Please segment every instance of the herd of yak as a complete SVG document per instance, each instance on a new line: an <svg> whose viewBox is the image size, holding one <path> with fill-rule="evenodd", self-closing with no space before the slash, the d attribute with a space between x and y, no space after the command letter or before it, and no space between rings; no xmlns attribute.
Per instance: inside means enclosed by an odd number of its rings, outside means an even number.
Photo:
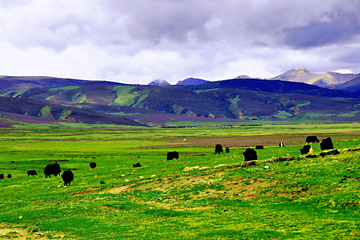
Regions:
<svg viewBox="0 0 360 240"><path fill-rule="evenodd" d="M64 182L64 186L70 185L74 178L74 174L71 170L67 170L61 175L61 171L60 166L57 162L53 164L45 165L44 172L45 176L50 178L51 174L56 176L60 174ZM247 161L257 160L257 153L255 149L264 149L263 145L257 145L254 149L248 148L242 153L244 156L244 160ZM305 154L312 153L312 148L310 143L319 143L318 137L314 136L308 136L306 139L307 144L300 150L301 154ZM333 145L332 141L330 137L322 140L320 144L321 150L333 149ZM177 151L167 152L167 160L179 159L179 154ZM221 144L217 144L215 148L215 154L223 153L223 148ZM37 172L34 170L29 170L26 175L30 176L37 175ZM96 162L90 162L90 169L97 167ZM133 165L133 167L141 167L141 164L139 162ZM224 152L228 153L230 152L230 148L226 147ZM0 180L5 178L4 174L0 174ZM279 143L279 147L284 147L284 143ZM6 178L10 178L13 176L9 173Z"/></svg>

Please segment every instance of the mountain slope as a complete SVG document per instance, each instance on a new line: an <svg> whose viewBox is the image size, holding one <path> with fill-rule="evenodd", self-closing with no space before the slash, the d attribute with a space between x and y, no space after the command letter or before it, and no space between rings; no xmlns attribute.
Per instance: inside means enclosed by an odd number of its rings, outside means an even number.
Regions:
<svg viewBox="0 0 360 240"><path fill-rule="evenodd" d="M360 96L360 94L347 92L338 90L333 90L327 89L312 85L303 83L291 82L276 80L268 81L270 80L250 79L233 79L229 80L219 81L206 83L198 86L187 87L196 90L205 89L226 88L247 89L247 90L268 92L279 93L292 93L308 95L314 96L329 97L338 97L349 98L354 97L356 98Z"/></svg>
<svg viewBox="0 0 360 240"><path fill-rule="evenodd" d="M140 120L144 122L163 123L165 119L176 118L197 121L205 121L213 119L267 120L302 119L321 117L335 118L341 115L352 117L348 119L354 120L358 118L359 105L359 94L325 89L310 85L301 83L252 79L243 79L239 80L230 80L211 82L196 86L171 86L167 87L132 85L115 86L103 85L87 85L58 88L44 88L30 89L22 92L14 91L7 91L6 96L12 96L16 99L23 99L27 98L47 100L54 103L86 109L109 114L123 115L134 120Z"/></svg>
<svg viewBox="0 0 360 240"><path fill-rule="evenodd" d="M142 126L142 124L126 118L114 116L92 111L87 109L82 109L71 107L63 106L46 101L41 101L33 99L21 98L16 98L0 97L0 111L6 115L10 114L14 114L26 116L37 117L38 122L43 122L44 119L46 119L50 122L72 122L77 123L100 124L114 124L123 125ZM33 117L31 121L36 121Z"/></svg>
<svg viewBox="0 0 360 240"><path fill-rule="evenodd" d="M21 89L14 85L14 90L8 89L0 91L0 96L7 97L19 103L17 105L5 100L2 104L6 109L0 109L0 111L8 111L18 114L24 114L57 120L61 119L71 121L93 123L101 122L107 123L119 121L120 116L147 123L157 123L161 124L168 121L232 121L267 120L300 120L309 119L348 120L355 121L360 120L360 93L355 93L326 89L311 85L302 83L275 80L245 79L235 79L213 82L207 82L200 85L166 86L128 85L105 82L95 83L97 82L79 80L62 82L57 78L53 84L50 80L41 82L42 86L37 88ZM41 100L41 105L30 101ZM45 87L46 84L57 87ZM73 85L80 81L80 85ZM103 120L93 120L98 118Z"/></svg>
<svg viewBox="0 0 360 240"><path fill-rule="evenodd" d="M360 76L356 78L350 81L349 81L337 86L336 89L347 91L354 92L360 92Z"/></svg>

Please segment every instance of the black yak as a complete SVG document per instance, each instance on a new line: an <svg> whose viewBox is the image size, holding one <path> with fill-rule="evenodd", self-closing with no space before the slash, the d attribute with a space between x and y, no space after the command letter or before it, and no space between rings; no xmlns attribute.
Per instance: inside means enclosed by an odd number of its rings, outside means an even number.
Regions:
<svg viewBox="0 0 360 240"><path fill-rule="evenodd" d="M34 170L29 170L27 173L28 176L38 175L36 171Z"/></svg>
<svg viewBox="0 0 360 240"><path fill-rule="evenodd" d="M46 179L49 175L49 179L51 174L53 174L55 176L56 176L61 174L60 165L57 163L53 163L55 164L50 164L46 166L44 170L44 174L46 175Z"/></svg>
<svg viewBox="0 0 360 240"><path fill-rule="evenodd" d="M141 165L139 162L135 164L133 164L133 167L141 167Z"/></svg>
<svg viewBox="0 0 360 240"><path fill-rule="evenodd" d="M215 154L219 154L224 152L223 151L222 145L218 144L217 144L215 148Z"/></svg>
<svg viewBox="0 0 360 240"><path fill-rule="evenodd" d="M301 149L300 150L301 154L305 154L312 153L312 149L311 145L306 145Z"/></svg>
<svg viewBox="0 0 360 240"><path fill-rule="evenodd" d="M0 179L4 179L4 174L0 174Z"/></svg>
<svg viewBox="0 0 360 240"><path fill-rule="evenodd" d="M326 150L335 148L333 146L333 145L332 141L330 137L327 138L322 140L322 142L320 144L321 150Z"/></svg>
<svg viewBox="0 0 360 240"><path fill-rule="evenodd" d="M96 163L95 162L91 162L90 165L91 170L92 169L97 167Z"/></svg>
<svg viewBox="0 0 360 240"><path fill-rule="evenodd" d="M257 154L255 150L250 148L247 148L243 153L245 160L246 161L257 160Z"/></svg>
<svg viewBox="0 0 360 240"><path fill-rule="evenodd" d="M174 152L168 152L167 155L167 160L169 160L178 159L179 157L179 155L177 151L172 151Z"/></svg>
<svg viewBox="0 0 360 240"><path fill-rule="evenodd" d="M264 149L263 145L258 145L254 148L257 149Z"/></svg>
<svg viewBox="0 0 360 240"><path fill-rule="evenodd" d="M226 147L225 152L227 153L231 152L230 151L229 147Z"/></svg>
<svg viewBox="0 0 360 240"><path fill-rule="evenodd" d="M61 175L63 176L61 176L64 182L64 186L65 186L69 185L70 187L70 182L73 181L74 177L74 175L71 170L67 170Z"/></svg>
<svg viewBox="0 0 360 240"><path fill-rule="evenodd" d="M8 173L7 178L12 178L12 176L13 175L9 174Z"/></svg>
<svg viewBox="0 0 360 240"><path fill-rule="evenodd" d="M306 142L309 144L310 143L319 143L319 141L317 137L315 136L309 136L306 138Z"/></svg>

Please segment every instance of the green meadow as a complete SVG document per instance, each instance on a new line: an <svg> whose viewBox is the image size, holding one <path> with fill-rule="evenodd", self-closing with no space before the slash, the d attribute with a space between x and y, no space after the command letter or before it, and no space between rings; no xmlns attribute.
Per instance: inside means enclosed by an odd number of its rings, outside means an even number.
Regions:
<svg viewBox="0 0 360 240"><path fill-rule="evenodd" d="M130 128L100 125L95 128L88 125L63 124L57 127L48 125L18 125L12 129L0 129L0 172L6 176L0 180L0 239L360 239L360 122L349 123L268 125L256 126L177 128ZM299 149L305 145L307 135L316 135L320 139L331 137L335 148L339 150L340 154L330 154L324 157L318 156L322 151L318 143L312 143L313 153L301 156ZM45 178L44 166L58 161L62 171L71 169L75 177L70 186L64 187L61 176ZM265 147L257 151L258 161L244 162L243 151L261 144ZM214 155L215 144L230 148L230 153ZM167 160L165 155L170 151L179 151L179 159ZM27 176L28 170L35 170L39 175ZM98 168L90 169L89 162L96 162ZM137 169L132 166L139 162L142 166ZM285 147L279 148L279 142L284 142ZM9 173L13 178L6 178Z"/></svg>

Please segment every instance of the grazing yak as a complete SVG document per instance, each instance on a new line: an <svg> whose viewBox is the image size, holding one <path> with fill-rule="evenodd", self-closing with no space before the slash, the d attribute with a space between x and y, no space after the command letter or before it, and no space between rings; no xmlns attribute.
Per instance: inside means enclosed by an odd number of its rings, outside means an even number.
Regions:
<svg viewBox="0 0 360 240"><path fill-rule="evenodd" d="M322 140L322 142L320 144L321 150L333 149L334 148L333 145L332 141L330 137L327 138Z"/></svg>
<svg viewBox="0 0 360 240"><path fill-rule="evenodd" d="M257 154L255 150L250 148L247 148L243 153L245 160L246 161L257 160Z"/></svg>
<svg viewBox="0 0 360 240"><path fill-rule="evenodd" d="M309 143L307 144L312 143L319 143L319 141L317 137L315 136L308 136L306 139L306 143Z"/></svg>
<svg viewBox="0 0 360 240"><path fill-rule="evenodd" d="M178 159L179 157L179 155L177 151L172 151L174 152L168 152L167 155L167 160L169 160Z"/></svg>
<svg viewBox="0 0 360 240"><path fill-rule="evenodd" d="M226 147L225 151L226 153L230 153L230 151L229 147Z"/></svg>
<svg viewBox="0 0 360 240"><path fill-rule="evenodd" d="M12 178L12 176L13 175L9 174L8 173L7 178Z"/></svg>
<svg viewBox="0 0 360 240"><path fill-rule="evenodd" d="M263 145L258 145L254 148L257 149L264 149Z"/></svg>
<svg viewBox="0 0 360 240"><path fill-rule="evenodd" d="M4 179L4 174L0 174L0 179Z"/></svg>
<svg viewBox="0 0 360 240"><path fill-rule="evenodd" d="M215 154L219 154L224 152L223 151L222 145L218 144L217 144L215 148Z"/></svg>
<svg viewBox="0 0 360 240"><path fill-rule="evenodd" d="M91 162L90 165L91 170L92 169L97 167L96 163L95 162Z"/></svg>
<svg viewBox="0 0 360 240"><path fill-rule="evenodd" d="M36 171L34 170L29 170L27 173L28 176L38 175Z"/></svg>
<svg viewBox="0 0 360 240"><path fill-rule="evenodd" d="M133 164L133 167L141 167L141 165L139 162L135 164Z"/></svg>
<svg viewBox="0 0 360 240"><path fill-rule="evenodd" d="M61 174L60 165L57 163L53 163L55 164L50 164L46 166L44 170L44 174L46 175L46 179L49 175L49 179L51 174L53 174L55 176L56 176Z"/></svg>
<svg viewBox="0 0 360 240"><path fill-rule="evenodd" d="M301 154L305 154L312 153L313 149L312 149L311 145L306 145L301 149L300 150Z"/></svg>
<svg viewBox="0 0 360 240"><path fill-rule="evenodd" d="M279 145L279 147L285 147L285 146L283 142L280 142Z"/></svg>
<svg viewBox="0 0 360 240"><path fill-rule="evenodd" d="M65 186L69 185L70 187L70 182L73 181L74 177L74 175L71 170L68 170L64 171L64 172L62 176L61 176L64 182L64 186Z"/></svg>

